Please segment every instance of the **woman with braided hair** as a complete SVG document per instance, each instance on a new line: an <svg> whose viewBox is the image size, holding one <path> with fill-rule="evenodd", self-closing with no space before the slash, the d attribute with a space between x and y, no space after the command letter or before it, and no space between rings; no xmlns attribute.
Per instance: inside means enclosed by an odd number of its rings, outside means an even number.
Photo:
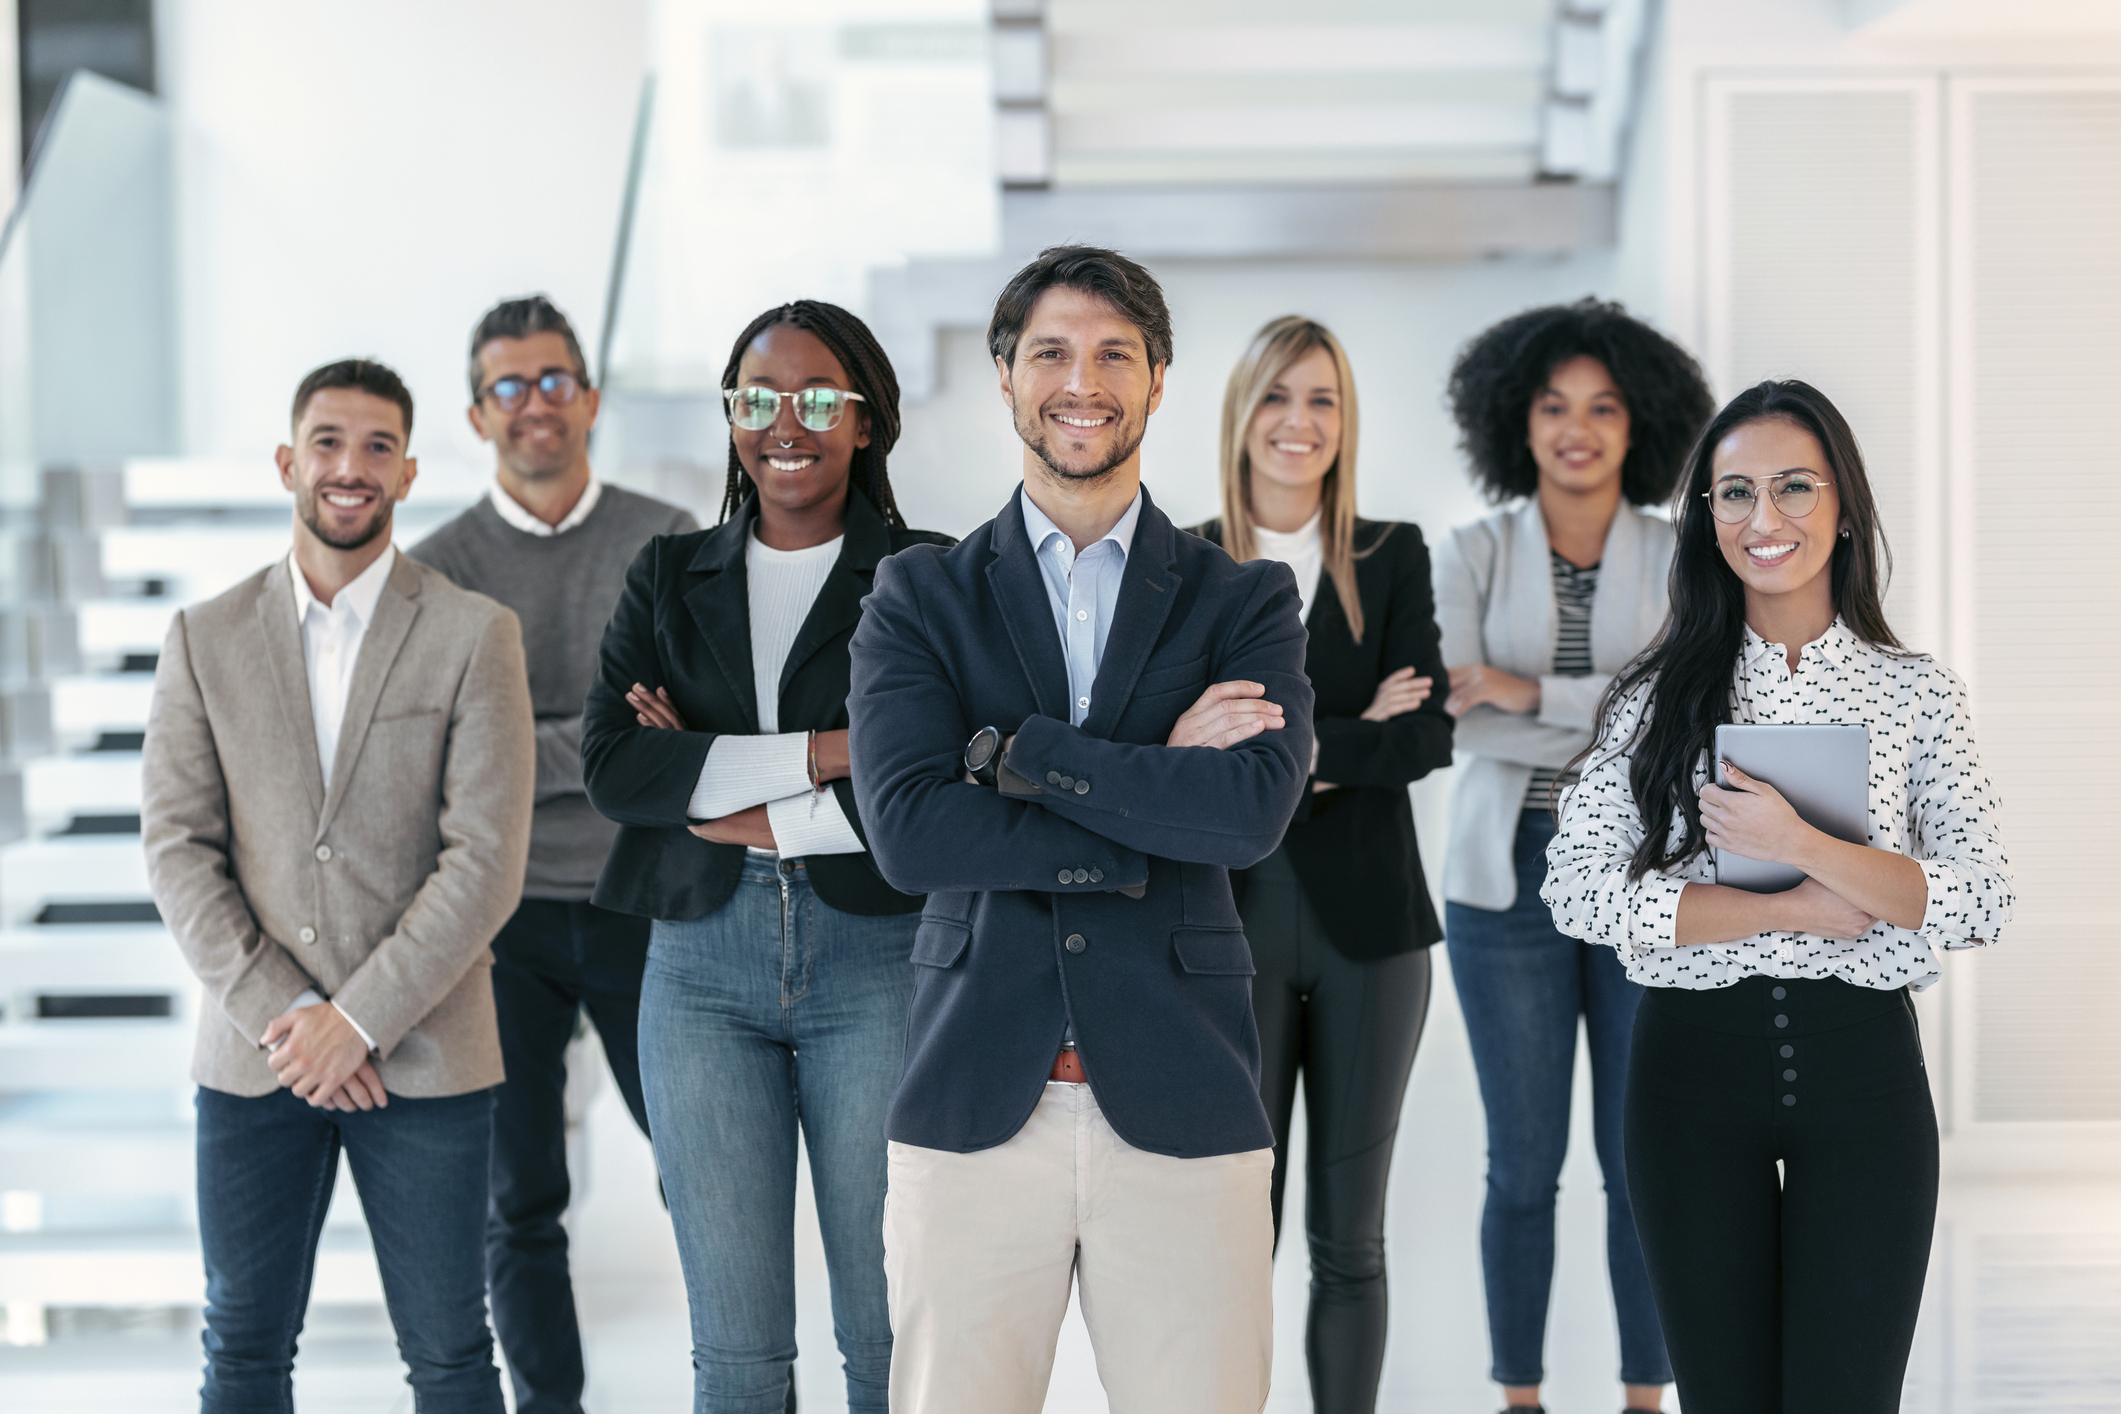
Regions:
<svg viewBox="0 0 2121 1414"><path fill-rule="evenodd" d="M904 527L885 465L900 428L897 379L863 321L835 305L803 299L762 313L738 337L722 382L730 426L729 473L720 523L712 530L658 537L639 554L602 643L601 665L585 708L582 761L591 801L623 827L597 887L601 905L654 918L643 986L640 1040L644 1097L687 1282L698 1414L751 1414L793 1405L796 1138L799 1125L810 1162L851 1411L885 1414L892 1344L880 1234L887 1172L883 1119L896 1080L912 983L909 956L923 899L894 891L871 866L851 786L847 744L848 644L879 560L911 544L953 542Z"/></svg>

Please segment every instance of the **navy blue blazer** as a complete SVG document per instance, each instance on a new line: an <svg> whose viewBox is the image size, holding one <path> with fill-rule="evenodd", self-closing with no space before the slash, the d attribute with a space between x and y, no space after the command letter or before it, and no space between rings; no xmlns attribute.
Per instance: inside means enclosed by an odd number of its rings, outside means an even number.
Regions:
<svg viewBox="0 0 2121 1414"><path fill-rule="evenodd" d="M1293 573L1279 562L1236 563L1216 545L1177 530L1145 494L1087 720L1069 726L1067 671L1051 608L1017 499L953 550L915 545L881 562L851 644L850 745L855 793L876 865L896 889L929 895L912 953L916 976L901 1080L886 1123L892 1141L962 1153L1000 1145L1017 1132L1037 1105L1072 1014L1080 1059L1106 1118L1128 1144L1188 1159L1267 1148L1274 1138L1258 1094L1259 1046L1249 993L1253 966L1226 871L1255 864L1276 847L1308 783L1313 704ZM1284 710L1286 725L1226 749L1164 747L1174 723L1212 682L1256 680ZM963 781L962 749L987 724L1016 735L1006 763L1048 792L1028 801ZM1141 899L1115 892L1142 884Z"/></svg>

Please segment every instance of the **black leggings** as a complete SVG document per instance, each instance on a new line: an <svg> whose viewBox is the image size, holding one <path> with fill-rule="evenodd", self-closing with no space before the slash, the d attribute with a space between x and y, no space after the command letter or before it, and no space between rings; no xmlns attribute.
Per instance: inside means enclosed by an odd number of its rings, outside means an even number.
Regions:
<svg viewBox="0 0 2121 1414"><path fill-rule="evenodd" d="M1683 1405L1690 1414L1894 1414L1898 1409L1929 1256L1938 1191L1939 1140L1915 1018L1905 989L1883 992L1837 981L1754 978L1709 993L1652 987L1637 1011L1626 1101L1625 1146L1633 1210Z"/></svg>
<svg viewBox="0 0 2121 1414"><path fill-rule="evenodd" d="M1301 1071L1308 1126L1306 1227L1312 1271L1305 1349L1316 1414L1367 1414L1374 1409L1387 1338L1387 1293L1383 1225L1387 1179L1400 1110L1430 998L1430 958L1426 949L1364 962L1348 960L1326 938L1280 849L1248 873L1243 914L1256 968L1252 995L1262 1043L1262 1093L1276 1139L1271 1201L1279 1244L1291 1113Z"/></svg>

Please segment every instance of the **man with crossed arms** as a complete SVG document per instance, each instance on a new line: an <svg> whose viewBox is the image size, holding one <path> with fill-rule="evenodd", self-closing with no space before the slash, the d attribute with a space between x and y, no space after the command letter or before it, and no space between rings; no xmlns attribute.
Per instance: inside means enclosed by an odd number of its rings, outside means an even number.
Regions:
<svg viewBox="0 0 2121 1414"><path fill-rule="evenodd" d="M1312 704L1294 575L1278 562L1235 563L1215 545L1177 530L1140 487L1140 444L1170 357L1170 318L1150 273L1112 251L1066 246L1046 251L1003 289L988 336L1023 447L1024 484L996 518L949 551L916 546L882 562L852 642L851 760L874 860L894 887L930 895L912 954L916 978L902 1078L890 1113L885 1245L895 1339L890 1399L895 1414L1037 1414L1074 1279L1112 1409L1120 1414L1256 1414L1266 1399L1271 1358L1271 1130L1258 1094L1259 1049L1250 996L1251 959L1226 875L1271 853L1307 786Z"/></svg>

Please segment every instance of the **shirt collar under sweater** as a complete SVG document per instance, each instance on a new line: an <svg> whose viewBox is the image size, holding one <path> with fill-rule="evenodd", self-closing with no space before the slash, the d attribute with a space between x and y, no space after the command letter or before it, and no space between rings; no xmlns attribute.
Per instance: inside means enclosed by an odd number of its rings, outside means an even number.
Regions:
<svg viewBox="0 0 2121 1414"><path fill-rule="evenodd" d="M526 509L505 490L497 477L489 488L489 500L494 510L508 525L521 532L546 539L565 533L580 526L594 510L602 494L602 483L592 474L576 504L557 525L548 525Z"/></svg>

